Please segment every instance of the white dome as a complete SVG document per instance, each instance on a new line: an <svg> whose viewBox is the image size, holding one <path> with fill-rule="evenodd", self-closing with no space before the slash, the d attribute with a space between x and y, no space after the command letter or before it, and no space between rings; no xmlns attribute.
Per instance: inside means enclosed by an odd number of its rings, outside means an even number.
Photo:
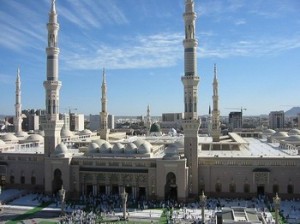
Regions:
<svg viewBox="0 0 300 224"><path fill-rule="evenodd" d="M112 149L113 154L114 153L119 153L117 154L122 153L124 152L124 146L120 143L119 142L115 144L114 145Z"/></svg>
<svg viewBox="0 0 300 224"><path fill-rule="evenodd" d="M0 138L4 141L7 142L18 142L18 138L13 134L12 133L8 133L4 135Z"/></svg>
<svg viewBox="0 0 300 224"><path fill-rule="evenodd" d="M110 145L111 144L105 141L100 147L100 153L110 153L111 151L112 146Z"/></svg>
<svg viewBox="0 0 300 224"><path fill-rule="evenodd" d="M152 147L150 143L146 141L144 141L144 143L139 146L138 149L138 153L141 154L146 154L151 153L151 147Z"/></svg>
<svg viewBox="0 0 300 224"><path fill-rule="evenodd" d="M66 145L62 143L61 143L57 145L54 152L55 155L59 155L68 153L68 149Z"/></svg>
<svg viewBox="0 0 300 224"><path fill-rule="evenodd" d="M292 129L288 132L289 133L287 134L291 136L292 135L300 135L300 130L298 129Z"/></svg>
<svg viewBox="0 0 300 224"><path fill-rule="evenodd" d="M128 143L125 148L124 152L127 154L133 154L137 152L137 147L134 143L130 142L132 143Z"/></svg>
<svg viewBox="0 0 300 224"><path fill-rule="evenodd" d="M137 139L137 140L133 142L137 147L138 147L144 143L146 141L142 139Z"/></svg>
<svg viewBox="0 0 300 224"><path fill-rule="evenodd" d="M38 142L43 143L44 141L44 137L38 134L32 134L28 136L26 140L29 141L34 142Z"/></svg>
<svg viewBox="0 0 300 224"><path fill-rule="evenodd" d="M276 131L272 129L265 129L264 131L263 129L263 134L266 135L271 135L275 133L276 133Z"/></svg>
<svg viewBox="0 0 300 224"><path fill-rule="evenodd" d="M290 142L300 142L300 135L293 135L291 136L286 139L285 140L285 141Z"/></svg>
<svg viewBox="0 0 300 224"><path fill-rule="evenodd" d="M178 148L176 144L169 144L165 149L165 154L167 155L171 155L179 153L178 152Z"/></svg>
<svg viewBox="0 0 300 224"><path fill-rule="evenodd" d="M288 137L288 136L287 132L276 132L276 133L271 136L273 137Z"/></svg>
<svg viewBox="0 0 300 224"><path fill-rule="evenodd" d="M66 129L62 129L61 132L61 137L65 138L72 137L74 135L73 132L69 131L71 130Z"/></svg>
<svg viewBox="0 0 300 224"><path fill-rule="evenodd" d="M80 131L79 135L90 135L93 133L89 130L87 129L83 129L85 130Z"/></svg>
<svg viewBox="0 0 300 224"><path fill-rule="evenodd" d="M101 145L105 143L108 142L102 139L96 139L91 141L94 143L96 143L99 147L103 146Z"/></svg>
<svg viewBox="0 0 300 224"><path fill-rule="evenodd" d="M98 153L99 151L99 145L93 142L89 144L88 149L88 153Z"/></svg>
<svg viewBox="0 0 300 224"><path fill-rule="evenodd" d="M16 135L18 137L27 137L28 135L28 133L23 131L19 131L21 132L17 132Z"/></svg>

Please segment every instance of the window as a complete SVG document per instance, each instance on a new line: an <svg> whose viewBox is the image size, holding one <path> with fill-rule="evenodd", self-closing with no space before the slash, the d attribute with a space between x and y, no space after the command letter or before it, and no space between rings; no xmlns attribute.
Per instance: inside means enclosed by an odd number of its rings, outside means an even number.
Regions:
<svg viewBox="0 0 300 224"><path fill-rule="evenodd" d="M25 176L21 176L20 182L21 184L25 184Z"/></svg>
<svg viewBox="0 0 300 224"><path fill-rule="evenodd" d="M231 183L229 186L229 189L230 193L235 193L236 191L236 187L235 183Z"/></svg>
<svg viewBox="0 0 300 224"><path fill-rule="evenodd" d="M13 184L15 183L15 179L13 175L11 175L10 178L10 183Z"/></svg>
<svg viewBox="0 0 300 224"><path fill-rule="evenodd" d="M248 184L244 184L244 193L250 193L250 185Z"/></svg>
<svg viewBox="0 0 300 224"><path fill-rule="evenodd" d="M294 192L294 186L291 184L290 183L287 187L287 193L289 194L293 194Z"/></svg>
<svg viewBox="0 0 300 224"><path fill-rule="evenodd" d="M215 191L218 193L222 192L222 184L221 183L217 183L215 187Z"/></svg>
<svg viewBox="0 0 300 224"><path fill-rule="evenodd" d="M31 184L34 185L36 184L36 178L37 177L33 176L31 178Z"/></svg>
<svg viewBox="0 0 300 224"><path fill-rule="evenodd" d="M274 184L273 187L273 194L279 193L279 185L278 184Z"/></svg>

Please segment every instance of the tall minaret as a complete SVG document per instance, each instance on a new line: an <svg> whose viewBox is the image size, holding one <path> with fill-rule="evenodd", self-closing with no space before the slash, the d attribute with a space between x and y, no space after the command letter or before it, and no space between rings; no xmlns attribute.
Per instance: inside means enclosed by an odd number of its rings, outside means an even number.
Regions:
<svg viewBox="0 0 300 224"><path fill-rule="evenodd" d="M150 135L151 121L150 111L150 107L148 104L147 109L147 115L145 124L147 131L147 135L149 136Z"/></svg>
<svg viewBox="0 0 300 224"><path fill-rule="evenodd" d="M55 0L52 0L52 5L49 14L49 21L47 25L48 33L48 47L46 48L47 60L47 79L44 83L45 90L46 94L45 98L46 108L46 113L45 118L42 122L42 126L45 133L44 142L44 152L46 156L50 156L50 154L54 151L56 146L61 142L60 132L63 125L64 124L62 120L59 120L59 91L61 87L61 81L58 80L58 62L59 50L57 42L58 42L58 35L59 25L57 21L57 15L55 5Z"/></svg>
<svg viewBox="0 0 300 224"><path fill-rule="evenodd" d="M18 67L17 71L16 86L16 94L15 111L15 117L14 121L15 133L18 133L22 131L22 121L21 100L21 87L20 74L20 70Z"/></svg>
<svg viewBox="0 0 300 224"><path fill-rule="evenodd" d="M105 69L103 69L103 78L101 87L102 91L102 99L101 97L102 109L100 115L100 128L99 132L100 136L101 139L108 140L109 131L108 126L108 121L107 104L107 91L105 73Z"/></svg>
<svg viewBox="0 0 300 224"><path fill-rule="evenodd" d="M209 104L209 109L208 122L208 126L207 124L208 128L208 135L211 136L212 126L212 116L211 111L211 107Z"/></svg>
<svg viewBox="0 0 300 224"><path fill-rule="evenodd" d="M197 73L197 57L196 55L198 42L195 38L195 25L196 15L194 11L194 0L185 0L185 13L183 14L185 26L185 38L183 42L184 48L184 75L181 79L183 83L184 87L184 118L182 122L184 133L184 154L187 160L188 172L189 172L188 179L188 194L191 196L198 195L198 132L200 124L197 113L198 89L199 77Z"/></svg>
<svg viewBox="0 0 300 224"><path fill-rule="evenodd" d="M217 72L216 63L214 66L214 71L213 90L213 97L212 95L213 102L212 121L212 134L213 142L219 142L220 138L221 131L220 130L220 116L219 105L218 86Z"/></svg>

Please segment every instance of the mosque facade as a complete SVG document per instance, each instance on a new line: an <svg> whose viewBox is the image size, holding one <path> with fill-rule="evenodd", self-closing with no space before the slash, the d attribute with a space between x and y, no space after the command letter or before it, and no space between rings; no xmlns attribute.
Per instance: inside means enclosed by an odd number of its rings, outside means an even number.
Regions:
<svg viewBox="0 0 300 224"><path fill-rule="evenodd" d="M185 32L185 37L183 41L184 51L184 74L181 80L184 88L184 113L182 121L184 136L176 135L148 135L144 137L130 136L114 133L110 133L107 124L107 89L104 70L103 74L101 107L101 128L97 133L86 130L75 133L62 127L64 123L59 117L59 91L62 85L59 79L59 71L58 60L59 56L58 35L59 27L55 5L55 1L52 2L47 26L48 32L48 45L46 49L47 63L46 81L44 82L45 92L46 114L41 122L43 131L29 135L19 130L21 117L20 74L18 69L16 85L16 134L8 133L0 137L0 184L6 188L21 188L44 192L48 194L57 193L63 184L69 198L77 198L81 195L120 194L124 190L134 198L159 199L173 199L181 201L198 198L202 191L211 196L230 197L251 197L259 194L272 195L277 193L284 197L299 197L300 193L300 131L296 129L289 132L276 132L272 130L255 130L255 137L241 137L242 134L231 133L223 137L220 133L218 82L216 68L214 68L212 125L210 136L202 136L198 134L200 123L197 112L199 76L197 70L197 43L195 28L196 15L193 0L185 0L184 24ZM147 112L147 126L150 132L152 127L149 106ZM153 126L156 132L159 128Z"/></svg>

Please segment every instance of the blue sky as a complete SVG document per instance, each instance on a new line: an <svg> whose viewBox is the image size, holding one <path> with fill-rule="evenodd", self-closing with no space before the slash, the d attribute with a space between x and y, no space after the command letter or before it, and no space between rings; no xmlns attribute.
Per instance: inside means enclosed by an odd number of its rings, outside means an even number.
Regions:
<svg viewBox="0 0 300 224"><path fill-rule="evenodd" d="M147 104L150 105L152 115L160 115L165 112L183 112L183 86L180 79L183 74L183 49L182 42L184 35L183 20L184 0L57 0L57 9L60 26L59 36L60 58L60 70L59 77L63 85L60 92L60 112L67 112L67 108L77 108L77 112L87 114L98 114L101 108L101 88L102 68L106 67L108 96L108 112L115 115L146 115ZM271 110L286 110L293 106L300 106L300 15L300 0L195 0L197 19L196 35L199 43L198 52L198 70L200 78L198 115L207 114L212 97L213 64L217 64L218 72L221 115L227 115L234 108L247 107L246 115L268 114ZM22 109L44 108L44 92L43 82L46 78L46 56L47 32L46 27L51 0L0 0L0 114L14 114L16 72L19 66L21 71L22 93Z"/></svg>

